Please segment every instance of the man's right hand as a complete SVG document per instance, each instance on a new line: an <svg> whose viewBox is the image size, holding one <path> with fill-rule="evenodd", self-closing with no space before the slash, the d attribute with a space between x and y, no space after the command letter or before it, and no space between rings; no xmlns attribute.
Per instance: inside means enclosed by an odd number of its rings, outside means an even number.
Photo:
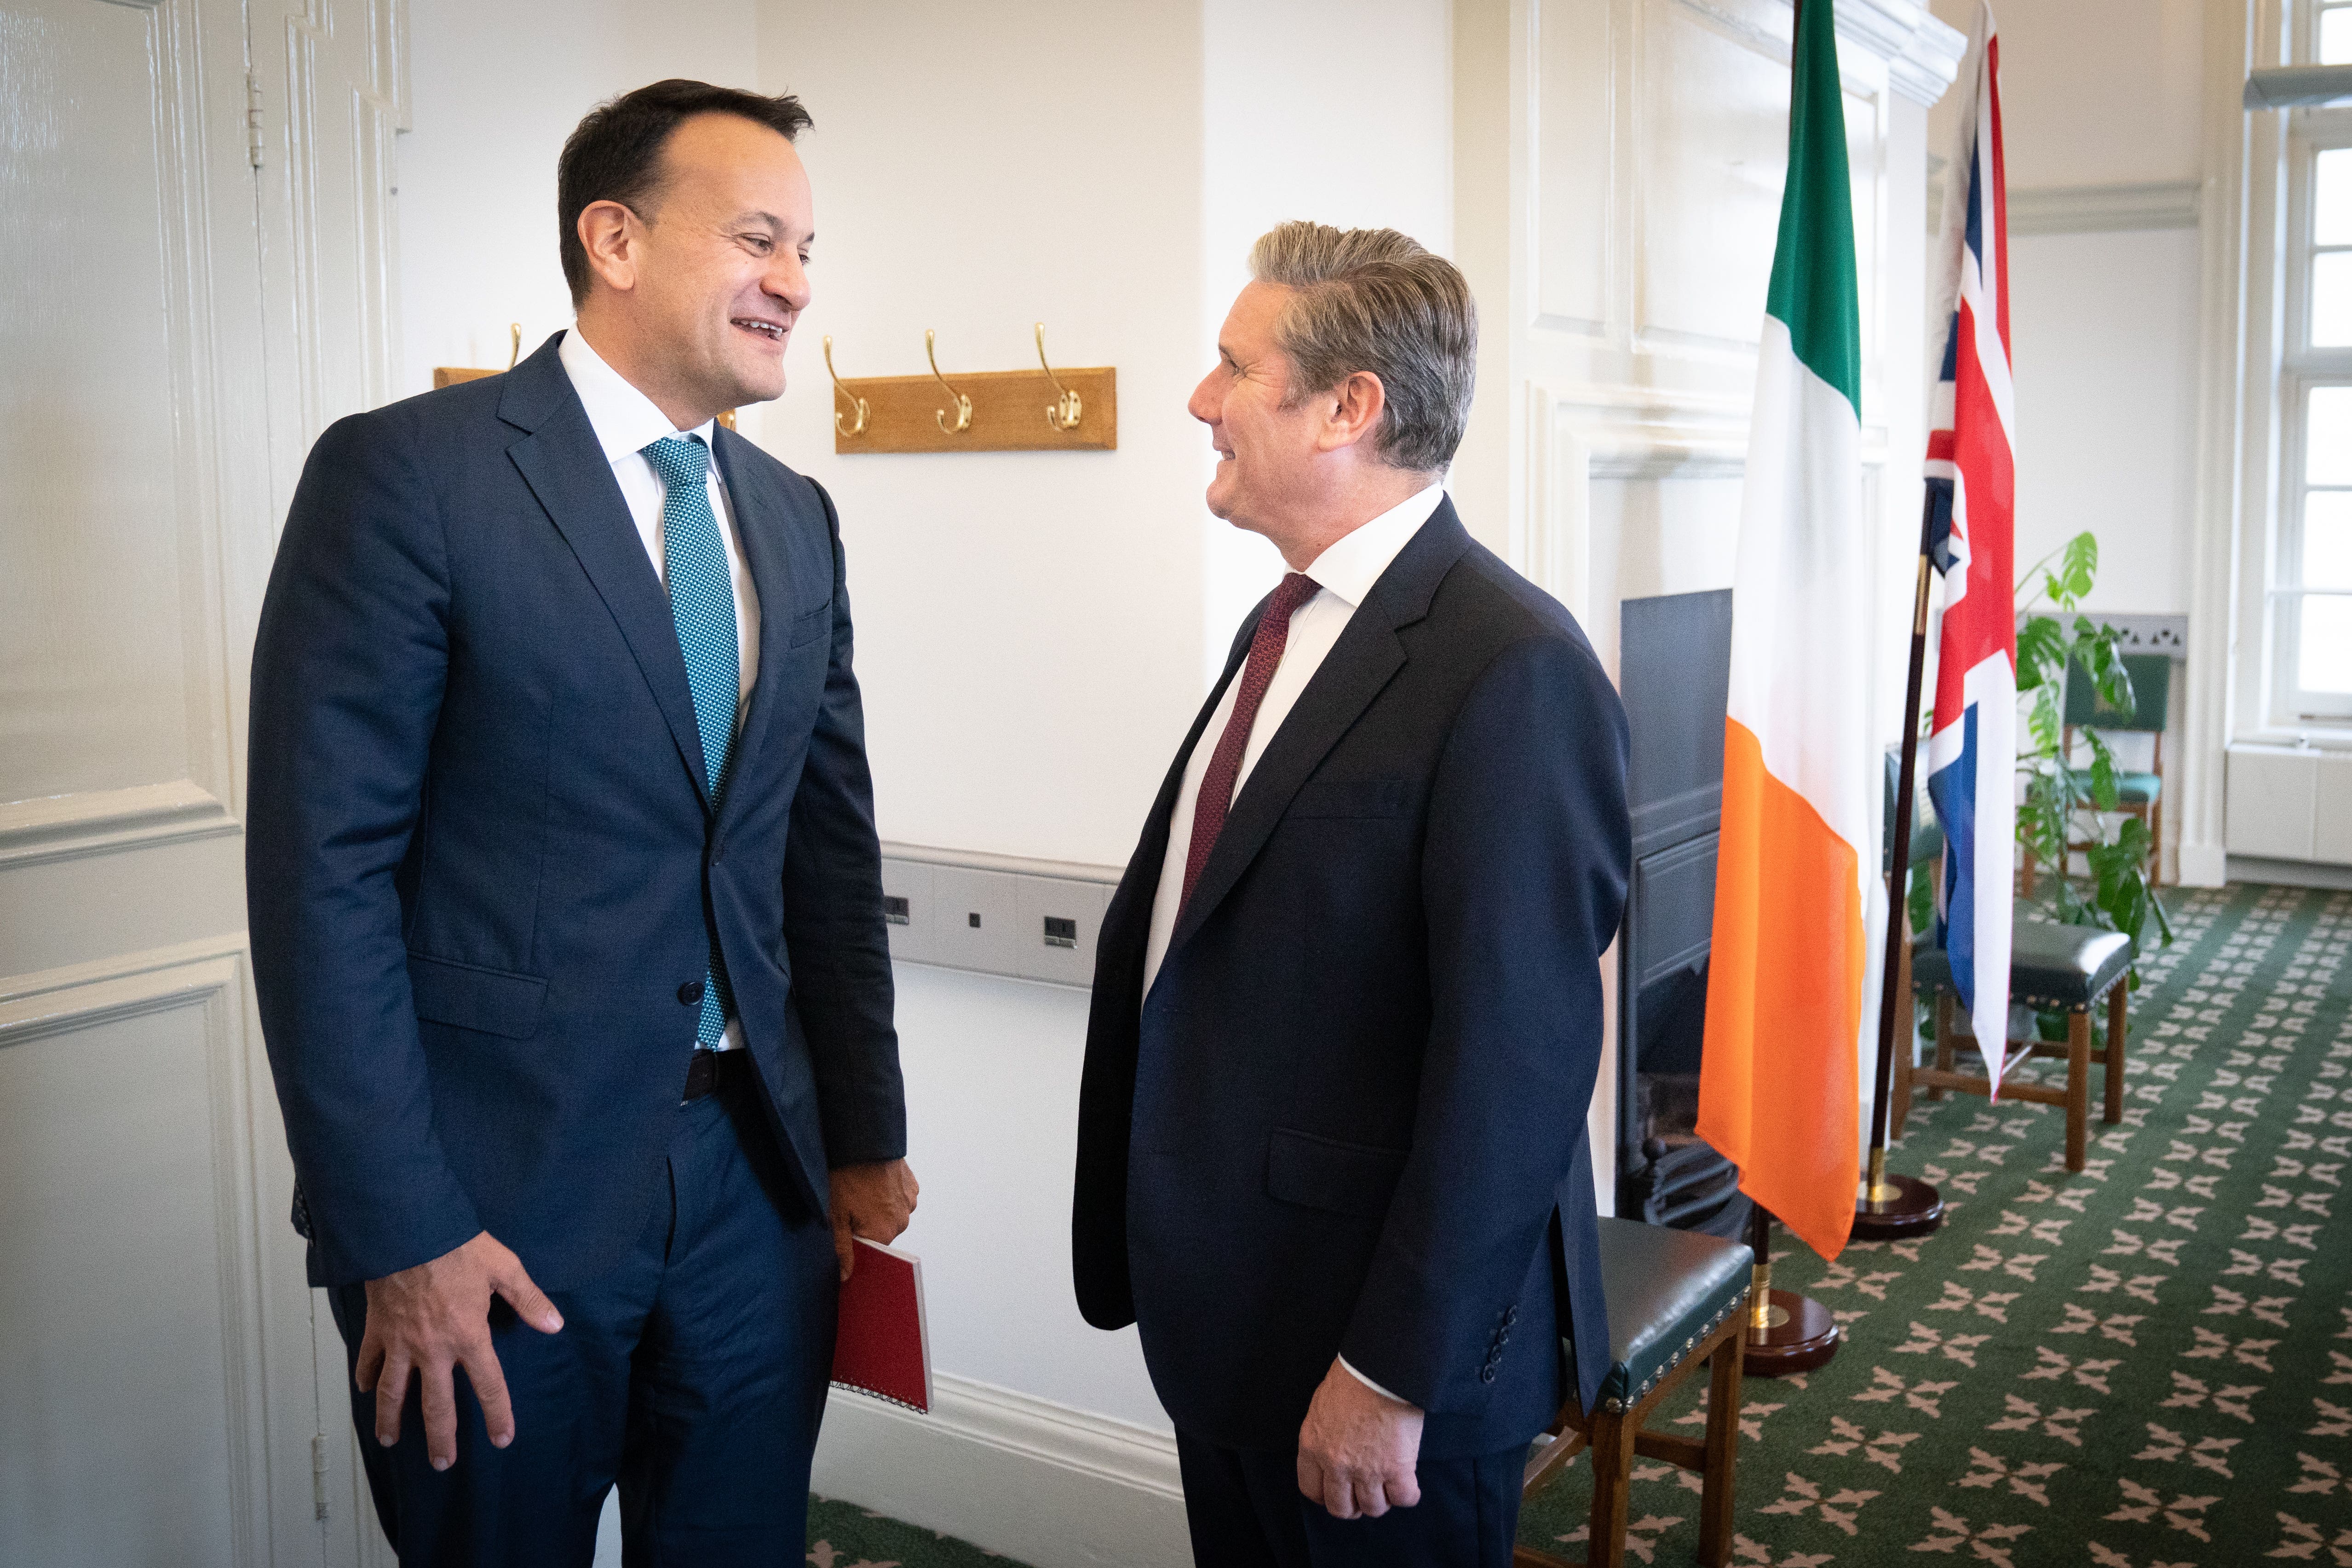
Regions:
<svg viewBox="0 0 2352 1568"><path fill-rule="evenodd" d="M365 1282L367 1318L354 1375L358 1389L375 1394L377 1439L387 1448L396 1443L412 1373L422 1375L422 1411L429 1459L435 1470L445 1470L456 1461L457 1416L452 1370L463 1366L483 1412L490 1442L501 1449L512 1441L515 1430L511 1404L487 1321L492 1295L503 1296L523 1322L541 1333L554 1333L563 1327L560 1312L530 1280L516 1255L484 1231L446 1254L392 1275Z"/></svg>

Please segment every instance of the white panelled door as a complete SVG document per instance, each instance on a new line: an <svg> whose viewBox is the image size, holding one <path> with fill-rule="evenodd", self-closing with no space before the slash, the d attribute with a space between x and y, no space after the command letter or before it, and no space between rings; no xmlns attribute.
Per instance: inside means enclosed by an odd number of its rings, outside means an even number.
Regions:
<svg viewBox="0 0 2352 1568"><path fill-rule="evenodd" d="M303 1280L300 1245L285 1220L292 1182L251 998L242 892L243 720L253 624L290 486L312 434L332 417L383 400L390 385L389 141L402 41L397 0L286 12L225 0L0 0L0 199L10 277L0 296L0 1557L47 1565L341 1563L361 1561L373 1526L354 1489L340 1345Z"/></svg>

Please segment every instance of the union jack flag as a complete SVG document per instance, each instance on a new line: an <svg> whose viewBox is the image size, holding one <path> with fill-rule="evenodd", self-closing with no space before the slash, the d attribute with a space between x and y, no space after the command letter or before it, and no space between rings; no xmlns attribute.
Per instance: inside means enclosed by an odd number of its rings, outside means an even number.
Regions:
<svg viewBox="0 0 2352 1568"><path fill-rule="evenodd" d="M1997 1092L2004 1050L2011 932L2016 706L2016 648L2013 574L2013 430L2006 204L1996 27L1990 5L1982 5L1970 41L1973 68L1954 156L1947 167L1937 285L1929 300L1946 308L1939 378L1933 394L1926 470L1930 501L1929 557L1945 587L1937 682L1927 767L1928 791L1948 841L1937 930Z"/></svg>

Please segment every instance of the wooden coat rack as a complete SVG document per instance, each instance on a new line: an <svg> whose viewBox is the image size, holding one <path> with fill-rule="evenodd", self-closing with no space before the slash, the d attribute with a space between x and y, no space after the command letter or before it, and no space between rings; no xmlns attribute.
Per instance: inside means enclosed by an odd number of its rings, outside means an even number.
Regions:
<svg viewBox="0 0 2352 1568"><path fill-rule="evenodd" d="M930 375L844 379L834 370L831 338L824 339L824 358L835 385L836 453L940 453L1023 450L1115 450L1117 446L1116 371L1111 366L1054 370L1045 357L1041 322L1035 326L1039 370L959 373L951 379L939 369L934 332L925 332Z"/></svg>

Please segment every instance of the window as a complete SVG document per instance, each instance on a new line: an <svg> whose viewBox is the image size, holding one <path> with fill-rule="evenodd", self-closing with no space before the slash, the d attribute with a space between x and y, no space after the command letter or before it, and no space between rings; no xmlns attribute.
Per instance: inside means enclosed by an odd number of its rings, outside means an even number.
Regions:
<svg viewBox="0 0 2352 1568"><path fill-rule="evenodd" d="M2270 582L2273 645L2272 722L2285 727L2352 720L2352 109L2295 111L2288 136L2289 193L2285 275L2288 314L2280 402L2283 433L2278 541ZM2313 5L2306 60L2352 64L2352 0Z"/></svg>

